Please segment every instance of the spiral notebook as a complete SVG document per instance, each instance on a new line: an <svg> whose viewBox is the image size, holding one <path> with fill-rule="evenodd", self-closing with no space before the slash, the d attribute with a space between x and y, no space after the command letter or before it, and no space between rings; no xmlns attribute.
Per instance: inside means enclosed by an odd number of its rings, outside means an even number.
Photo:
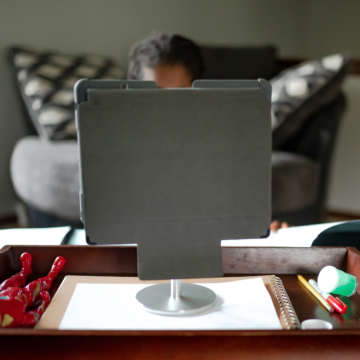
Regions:
<svg viewBox="0 0 360 360"><path fill-rule="evenodd" d="M137 278L123 277L66 276L59 289L36 327L38 329L91 330L253 330L294 329L299 328L299 322L287 293L280 279L273 275L265 276L241 277L184 280L184 282L198 283L208 287L217 293L218 301L214 308L197 315L180 317L162 316L146 312L135 299L135 293L150 284L165 282L141 281Z"/></svg>

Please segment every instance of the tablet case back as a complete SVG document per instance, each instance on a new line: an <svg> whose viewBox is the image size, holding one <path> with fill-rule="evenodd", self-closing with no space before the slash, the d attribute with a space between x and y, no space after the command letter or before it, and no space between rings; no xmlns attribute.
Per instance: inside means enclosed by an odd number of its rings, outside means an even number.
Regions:
<svg viewBox="0 0 360 360"><path fill-rule="evenodd" d="M257 238L266 236L269 228L271 213L270 191L271 169L271 141L270 96L268 83L253 81L252 86L229 88L213 85L204 81L195 83L196 88L180 89L157 89L154 83L142 82L147 89L141 88L141 81L132 86L130 81L97 81L81 80L76 91L78 132L79 136L82 216L85 226L87 241L91 244L138 244L138 276L143 280L217 277L222 276L221 239Z"/></svg>

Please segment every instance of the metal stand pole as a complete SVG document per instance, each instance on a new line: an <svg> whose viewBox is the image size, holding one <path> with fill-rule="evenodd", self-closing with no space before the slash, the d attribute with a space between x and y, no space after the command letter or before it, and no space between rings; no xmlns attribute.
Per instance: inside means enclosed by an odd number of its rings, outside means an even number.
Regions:
<svg viewBox="0 0 360 360"><path fill-rule="evenodd" d="M176 300L177 300L180 298L181 288L181 280L179 279L172 279L170 285L170 289L171 291L170 295L171 299Z"/></svg>

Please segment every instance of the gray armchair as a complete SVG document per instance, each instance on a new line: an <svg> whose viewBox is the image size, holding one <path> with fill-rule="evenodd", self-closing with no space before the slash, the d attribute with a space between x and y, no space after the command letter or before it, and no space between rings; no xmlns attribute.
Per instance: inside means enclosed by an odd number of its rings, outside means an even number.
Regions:
<svg viewBox="0 0 360 360"><path fill-rule="evenodd" d="M272 204L273 218L297 225L323 222L326 211L326 198L329 170L338 126L345 107L345 97L339 92L337 98L325 107L320 109L307 120L299 131L285 144L272 153ZM11 160L11 175L14 187L20 199L26 205L30 226L37 227L71 225L75 227L82 227L79 216L79 199L78 152L76 140L50 141L42 139L36 135L22 138L15 146ZM240 78L244 79L259 78L271 79L278 71L275 47L256 48L236 48L232 49L211 47L204 47L203 51L207 72L204 77L217 79Z"/></svg>

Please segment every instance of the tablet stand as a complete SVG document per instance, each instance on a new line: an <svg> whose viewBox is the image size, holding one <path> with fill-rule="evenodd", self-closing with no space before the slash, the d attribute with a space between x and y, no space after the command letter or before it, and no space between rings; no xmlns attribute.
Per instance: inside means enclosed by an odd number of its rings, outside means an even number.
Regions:
<svg viewBox="0 0 360 360"><path fill-rule="evenodd" d="M145 288L138 292L136 296L137 300L142 304L147 311L158 314L163 315L181 316L186 315L191 315L208 310L214 306L216 302L216 294L211 290L202 286L194 284L182 283L180 279L172 279L170 283L154 285Z"/></svg>
<svg viewBox="0 0 360 360"><path fill-rule="evenodd" d="M149 312L165 315L190 315L210 309L216 302L216 294L205 287L192 284L181 284L181 279L214 278L223 276L221 239L245 239L267 237L271 216L270 186L271 178L271 85L262 79L242 81L234 80L219 81L203 80L194 82L192 89L158 90L155 82L134 80L80 80L75 87L76 121L80 154L80 201L81 217L85 224L86 240L89 245L137 244L137 263L139 280L169 279L170 283L146 287L137 294L136 298Z"/></svg>

